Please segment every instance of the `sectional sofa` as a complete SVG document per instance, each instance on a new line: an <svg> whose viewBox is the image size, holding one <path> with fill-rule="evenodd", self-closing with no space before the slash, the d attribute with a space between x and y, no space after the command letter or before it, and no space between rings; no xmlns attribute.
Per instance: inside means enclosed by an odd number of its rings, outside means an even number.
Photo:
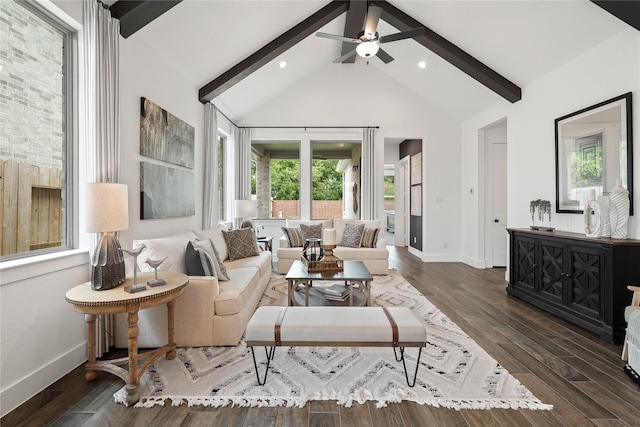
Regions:
<svg viewBox="0 0 640 427"><path fill-rule="evenodd" d="M158 269L188 274L187 248L190 242L205 243L212 242L226 270L228 280L222 280L215 276L189 276L189 282L183 295L176 300L175 313L175 340L178 347L224 345L237 345L244 333L246 325L256 308L271 277L272 265L271 252L261 251L256 242L257 255L233 260L229 260L229 251L223 234L224 226L219 226L209 230L192 230L160 238L134 240L133 247L146 246L137 258L137 268L141 271L153 271L146 262L147 258L157 260L167 257ZM159 306L139 311L139 329L138 344L140 348L160 347L167 343L167 306ZM116 315L115 330L116 346L127 348L127 314Z"/></svg>
<svg viewBox="0 0 640 427"><path fill-rule="evenodd" d="M286 227L289 228L299 227L301 225L316 225L321 224L323 229L335 229L335 233L337 246L333 251L334 255L344 260L359 260L363 262L371 274L388 274L389 270L388 263L389 253L386 247L386 240L379 220L360 220L338 219L331 219L320 221L309 221L287 220ZM354 225L363 224L365 228L372 229L378 229L377 239L372 247L349 247L343 246L343 240L345 229L348 224ZM286 235L280 238L279 243L279 248L277 252L278 273L282 274L286 274L295 260L300 260L303 248L301 246L291 247Z"/></svg>

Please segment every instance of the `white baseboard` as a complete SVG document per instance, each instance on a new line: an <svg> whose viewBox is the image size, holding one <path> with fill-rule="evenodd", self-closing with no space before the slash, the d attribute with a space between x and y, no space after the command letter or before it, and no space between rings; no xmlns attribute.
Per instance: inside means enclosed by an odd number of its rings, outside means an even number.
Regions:
<svg viewBox="0 0 640 427"><path fill-rule="evenodd" d="M463 260L459 254L423 254L422 260L425 262L460 262Z"/></svg>
<svg viewBox="0 0 640 427"><path fill-rule="evenodd" d="M422 252L410 246L408 246L408 252L413 255L416 256L422 260Z"/></svg>
<svg viewBox="0 0 640 427"><path fill-rule="evenodd" d="M485 260L472 258L466 256L462 258L462 262L475 268L479 269L483 269L488 268L486 264Z"/></svg>
<svg viewBox="0 0 640 427"><path fill-rule="evenodd" d="M4 416L53 383L67 374L80 365L87 361L87 343L84 342L66 353L16 382L0 390L0 418Z"/></svg>
<svg viewBox="0 0 640 427"><path fill-rule="evenodd" d="M424 262L461 262L462 258L460 254L426 254L410 246L408 248L408 252L413 255L418 257Z"/></svg>

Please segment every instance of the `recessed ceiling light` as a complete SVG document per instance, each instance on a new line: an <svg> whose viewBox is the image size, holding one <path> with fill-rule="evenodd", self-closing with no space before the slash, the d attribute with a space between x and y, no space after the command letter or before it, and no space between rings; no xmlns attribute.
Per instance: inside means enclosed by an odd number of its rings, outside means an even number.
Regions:
<svg viewBox="0 0 640 427"><path fill-rule="evenodd" d="M282 68L285 68L287 65L287 61L283 61L285 60L281 61L279 65L281 69Z"/></svg>
<svg viewBox="0 0 640 427"><path fill-rule="evenodd" d="M418 67L422 69L425 69L427 65L426 61L419 61L418 63Z"/></svg>

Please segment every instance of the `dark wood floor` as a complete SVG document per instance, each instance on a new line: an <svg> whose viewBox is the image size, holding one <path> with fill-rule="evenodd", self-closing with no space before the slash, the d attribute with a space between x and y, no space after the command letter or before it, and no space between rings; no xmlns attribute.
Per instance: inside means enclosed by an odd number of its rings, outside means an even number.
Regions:
<svg viewBox="0 0 640 427"><path fill-rule="evenodd" d="M350 408L343 408L329 402L313 402L302 409L272 408L256 408L156 407L148 409L127 408L113 402L112 394L123 386L123 382L112 375L100 372L97 381L85 382L81 366L0 420L1 426L295 426L484 426L640 426L640 387L631 382L623 372L620 357L621 347L605 343L595 336L505 294L504 269L478 270L460 263L423 263L403 249L391 248L390 264L537 396L544 402L554 405L554 411L512 410L468 410L458 411L409 403L393 404L378 410L374 404L355 405Z"/></svg>

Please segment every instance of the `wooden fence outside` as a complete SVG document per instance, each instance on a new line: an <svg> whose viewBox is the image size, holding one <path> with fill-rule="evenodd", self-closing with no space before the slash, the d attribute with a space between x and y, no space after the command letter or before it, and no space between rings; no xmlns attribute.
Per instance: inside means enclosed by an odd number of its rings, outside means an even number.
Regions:
<svg viewBox="0 0 640 427"><path fill-rule="evenodd" d="M63 175L61 169L38 166L14 160L1 160L0 165L0 198L2 205L0 212L0 219L2 226L0 232L1 250L0 255L6 255L38 249L62 245L62 209L63 205L62 196Z"/></svg>

